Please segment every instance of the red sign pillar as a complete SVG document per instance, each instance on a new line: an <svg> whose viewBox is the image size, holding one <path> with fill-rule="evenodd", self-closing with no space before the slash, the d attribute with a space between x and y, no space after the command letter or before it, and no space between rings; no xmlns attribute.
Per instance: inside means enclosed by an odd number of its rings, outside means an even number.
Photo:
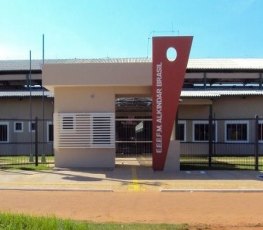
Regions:
<svg viewBox="0 0 263 230"><path fill-rule="evenodd" d="M184 82L184 78L190 52L193 37L189 36L181 36L177 37L153 37L152 43L153 43L152 79L152 143L153 165L153 170L163 170L164 168L174 122L175 120L177 110L182 87ZM174 53L173 57L169 58L169 51Z"/></svg>

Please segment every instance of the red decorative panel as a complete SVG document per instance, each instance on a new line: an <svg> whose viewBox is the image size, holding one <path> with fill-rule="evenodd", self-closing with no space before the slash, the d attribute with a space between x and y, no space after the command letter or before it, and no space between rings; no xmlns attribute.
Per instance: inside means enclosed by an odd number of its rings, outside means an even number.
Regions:
<svg viewBox="0 0 263 230"><path fill-rule="evenodd" d="M152 79L152 130L153 136L152 141L153 163L153 170L163 170L164 168L172 131L176 115L177 110L182 87L184 82L184 78L187 65L193 37L189 36L181 36L177 37L153 37L153 48ZM172 60L168 60L169 56L169 50L174 55Z"/></svg>

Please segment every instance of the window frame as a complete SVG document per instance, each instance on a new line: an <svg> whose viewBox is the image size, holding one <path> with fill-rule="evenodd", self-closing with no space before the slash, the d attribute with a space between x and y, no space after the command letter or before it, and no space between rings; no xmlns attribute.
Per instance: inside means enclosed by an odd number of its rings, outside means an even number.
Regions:
<svg viewBox="0 0 263 230"><path fill-rule="evenodd" d="M32 128L32 124L36 124L36 122L35 121L29 121L29 123L28 123L28 130L31 133L31 132L34 133L35 132L35 129L34 130L31 129ZM36 127L35 127L36 128Z"/></svg>
<svg viewBox="0 0 263 230"><path fill-rule="evenodd" d="M225 143L249 143L249 132L250 134L249 129L250 131L249 122L248 120L226 120L224 123L224 139ZM247 125L247 139L245 140L227 140L227 125L230 124L243 124Z"/></svg>
<svg viewBox="0 0 263 230"><path fill-rule="evenodd" d="M208 140L195 140L195 125L198 124L205 124L209 125L209 121L207 120L194 120L192 123L192 142L206 143L210 141ZM215 139L214 137L215 141L214 139L213 142L217 142L217 121L213 121L213 123L215 126Z"/></svg>
<svg viewBox="0 0 263 230"><path fill-rule="evenodd" d="M14 124L14 132L16 133L20 133L24 132L24 122L20 121L15 121ZM21 123L21 130L17 130L16 128L16 124L18 123Z"/></svg>
<svg viewBox="0 0 263 230"><path fill-rule="evenodd" d="M184 138L183 140L178 140L181 142L186 142L186 120L178 120L178 124L182 124L184 127L184 136L183 134Z"/></svg>
<svg viewBox="0 0 263 230"><path fill-rule="evenodd" d="M47 142L51 143L54 142L54 125L52 121L48 121L46 127L47 133L46 131ZM53 140L51 140L53 141L49 140L49 125L53 125Z"/></svg>
<svg viewBox="0 0 263 230"><path fill-rule="evenodd" d="M258 125L262 125L262 130L263 128L263 120L259 120L258 123ZM258 141L259 143L263 143L263 135L261 140L260 138L259 140L259 136L258 138ZM256 127L256 128L258 132L258 127Z"/></svg>
<svg viewBox="0 0 263 230"><path fill-rule="evenodd" d="M0 122L0 125L6 125L7 127L7 140L5 141L1 141L0 139L0 143L9 143L9 122Z"/></svg>

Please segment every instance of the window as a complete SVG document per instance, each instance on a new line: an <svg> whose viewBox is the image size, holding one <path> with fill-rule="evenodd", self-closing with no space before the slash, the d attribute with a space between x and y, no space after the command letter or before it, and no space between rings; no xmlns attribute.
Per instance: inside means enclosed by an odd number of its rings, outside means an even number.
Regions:
<svg viewBox="0 0 263 230"><path fill-rule="evenodd" d="M193 141L196 142L204 142L209 141L209 121L193 121ZM217 140L217 135L216 137L217 131L216 122L213 122L212 131L212 140L215 141Z"/></svg>
<svg viewBox="0 0 263 230"><path fill-rule="evenodd" d="M226 121L225 124L225 141L228 142L248 142L248 135L249 125L248 121Z"/></svg>
<svg viewBox="0 0 263 230"><path fill-rule="evenodd" d="M29 121L29 132L35 132L36 124L35 126L35 121L31 121L30 123Z"/></svg>
<svg viewBox="0 0 263 230"><path fill-rule="evenodd" d="M259 121L258 128L258 138L259 142L263 142L263 121Z"/></svg>
<svg viewBox="0 0 263 230"><path fill-rule="evenodd" d="M178 127L176 128L177 134L176 133L177 140L184 141L186 141L186 121L178 121Z"/></svg>
<svg viewBox="0 0 263 230"><path fill-rule="evenodd" d="M9 124L6 122L0 122L0 143L9 142Z"/></svg>
<svg viewBox="0 0 263 230"><path fill-rule="evenodd" d="M53 142L54 138L53 140L53 126L52 122L48 122L47 125L47 141L49 142Z"/></svg>
<svg viewBox="0 0 263 230"><path fill-rule="evenodd" d="M23 122L14 122L14 132L23 132Z"/></svg>

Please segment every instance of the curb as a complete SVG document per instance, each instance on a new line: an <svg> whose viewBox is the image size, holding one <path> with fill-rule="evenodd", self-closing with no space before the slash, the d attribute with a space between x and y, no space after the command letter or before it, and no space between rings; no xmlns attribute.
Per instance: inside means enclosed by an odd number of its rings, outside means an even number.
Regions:
<svg viewBox="0 0 263 230"><path fill-rule="evenodd" d="M263 189L160 189L160 192L215 192L230 193L234 192L247 193L254 193L263 192Z"/></svg>
<svg viewBox="0 0 263 230"><path fill-rule="evenodd" d="M74 189L70 188L68 190L67 188L63 189L53 188L0 188L0 191L18 191L52 191L69 192L115 192L111 189L77 189L79 188Z"/></svg>

